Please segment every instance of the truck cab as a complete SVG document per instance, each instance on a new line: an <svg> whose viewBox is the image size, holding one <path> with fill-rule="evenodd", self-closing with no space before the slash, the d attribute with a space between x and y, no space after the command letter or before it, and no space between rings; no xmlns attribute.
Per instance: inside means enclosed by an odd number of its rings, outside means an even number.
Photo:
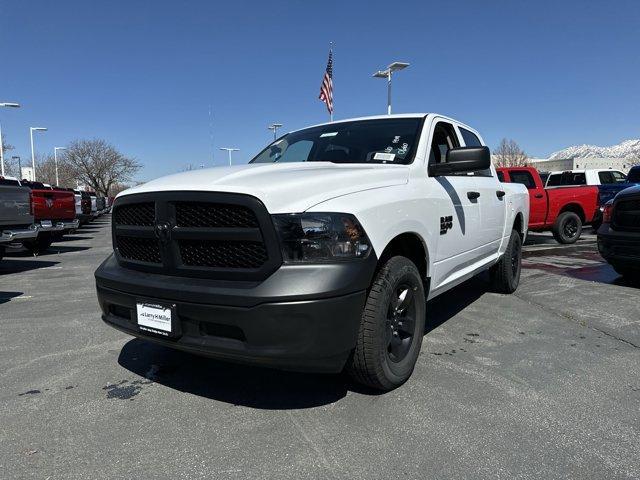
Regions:
<svg viewBox="0 0 640 480"><path fill-rule="evenodd" d="M256 155L249 164L180 173L154 180L118 194L112 209L113 254L94 273L104 322L129 334L172 347L227 360L293 370L332 372L347 371L359 382L385 391L396 387L409 378L419 355L426 317L426 300L441 295L478 273L489 269L493 289L511 294L519 283L522 245L529 220L528 194L524 185L500 183L481 135L468 125L438 114L410 114L358 118L313 126L281 136Z"/></svg>

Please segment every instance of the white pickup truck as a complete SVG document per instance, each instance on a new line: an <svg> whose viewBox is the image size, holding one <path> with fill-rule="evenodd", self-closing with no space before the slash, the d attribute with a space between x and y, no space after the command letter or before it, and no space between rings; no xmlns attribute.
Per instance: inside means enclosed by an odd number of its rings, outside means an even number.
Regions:
<svg viewBox="0 0 640 480"><path fill-rule="evenodd" d="M484 270L490 270L493 286L498 292L511 293L517 288L520 276L521 248L528 226L528 194L524 185L500 183L480 135L467 125L436 114L408 114L338 121L288 133L268 146L248 164L180 173L155 180L121 193L114 202L112 221L114 252L95 272L98 297L105 322L127 333L172 347L218 358L294 370L332 372L346 370L359 382L384 391L394 388L410 377L420 351L427 311L425 302Z"/></svg>

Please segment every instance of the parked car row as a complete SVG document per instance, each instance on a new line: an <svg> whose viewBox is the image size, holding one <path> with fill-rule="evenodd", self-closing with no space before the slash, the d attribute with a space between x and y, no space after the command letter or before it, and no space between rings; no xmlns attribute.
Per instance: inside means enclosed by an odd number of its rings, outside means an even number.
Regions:
<svg viewBox="0 0 640 480"><path fill-rule="evenodd" d="M590 169L550 172L546 174L545 181L547 187L559 187L583 185L596 186L599 192L599 212L592 225L596 231L602 223L602 213L605 205L608 201L613 199L617 193L630 187L640 185L640 164L631 168L626 176L622 171L607 169Z"/></svg>
<svg viewBox="0 0 640 480"><path fill-rule="evenodd" d="M108 198L98 196L93 192L89 192L53 186L39 182L32 182L11 177L0 177L0 260L3 256L6 248L23 246L34 253L38 253L47 250L53 242L60 241L67 234L72 233L82 225L109 211L111 202Z"/></svg>
<svg viewBox="0 0 640 480"><path fill-rule="evenodd" d="M510 183L519 183L526 186L529 194L530 213L528 226L530 231L551 231L554 237L559 243L568 244L574 243L580 238L583 225L591 223L599 217L599 187L586 185L574 185L561 187L553 187L545 186L537 170L532 167L506 167L497 169L497 173L501 182Z"/></svg>

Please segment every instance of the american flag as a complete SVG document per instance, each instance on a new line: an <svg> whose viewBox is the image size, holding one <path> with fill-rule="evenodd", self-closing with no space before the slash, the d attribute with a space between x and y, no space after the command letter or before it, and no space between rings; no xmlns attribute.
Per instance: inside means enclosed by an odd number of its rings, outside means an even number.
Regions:
<svg viewBox="0 0 640 480"><path fill-rule="evenodd" d="M333 66L332 49L330 49L329 54L328 61L320 90L319 99L325 103L328 111L332 116L333 112L333 85L332 81L333 71Z"/></svg>

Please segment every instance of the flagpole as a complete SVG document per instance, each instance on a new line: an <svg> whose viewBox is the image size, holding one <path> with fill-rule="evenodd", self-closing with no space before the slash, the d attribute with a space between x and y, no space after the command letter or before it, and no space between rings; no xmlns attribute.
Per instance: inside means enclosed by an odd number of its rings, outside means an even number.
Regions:
<svg viewBox="0 0 640 480"><path fill-rule="evenodd" d="M330 113L330 123L334 122L333 121L333 110L335 105L332 101L332 110ZM333 59L333 43L331 40L330 45L330 51L332 55L332 61ZM332 64L332 78L333 76L333 66L335 63L335 61L333 61ZM333 88L333 77L332 79L332 90Z"/></svg>

